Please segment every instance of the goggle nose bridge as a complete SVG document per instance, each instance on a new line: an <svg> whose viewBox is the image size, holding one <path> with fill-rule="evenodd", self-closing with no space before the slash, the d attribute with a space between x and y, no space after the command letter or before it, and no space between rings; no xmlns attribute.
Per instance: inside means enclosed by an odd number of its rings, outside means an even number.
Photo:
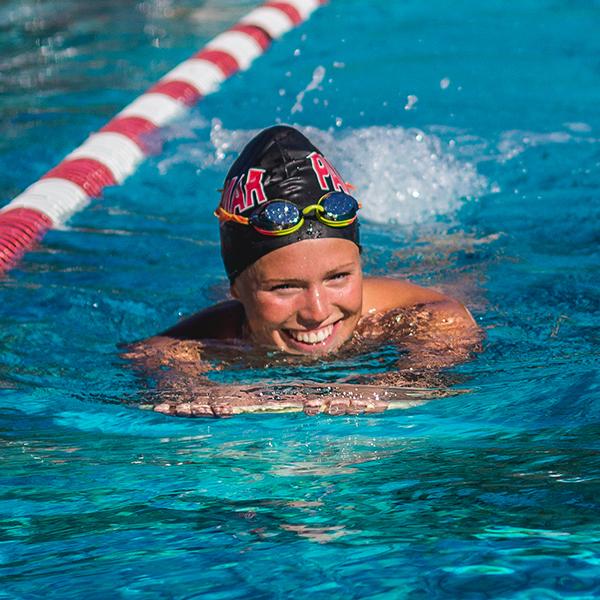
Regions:
<svg viewBox="0 0 600 600"><path fill-rule="evenodd" d="M308 216L310 213L314 211L315 213L319 212L321 213L325 212L325 208L320 204L313 204L306 207L301 211L304 216Z"/></svg>

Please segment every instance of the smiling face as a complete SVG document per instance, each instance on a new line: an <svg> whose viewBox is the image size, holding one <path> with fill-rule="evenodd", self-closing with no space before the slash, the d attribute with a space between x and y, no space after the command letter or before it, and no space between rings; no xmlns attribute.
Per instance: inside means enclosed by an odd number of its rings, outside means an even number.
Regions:
<svg viewBox="0 0 600 600"><path fill-rule="evenodd" d="M350 338L361 315L362 307L362 273L358 248L354 243L343 239L331 238L320 238L300 241L268 253L244 271L236 280L232 287L232 295L243 303L251 339L256 343L276 348L292 354L320 355L334 351Z"/></svg>

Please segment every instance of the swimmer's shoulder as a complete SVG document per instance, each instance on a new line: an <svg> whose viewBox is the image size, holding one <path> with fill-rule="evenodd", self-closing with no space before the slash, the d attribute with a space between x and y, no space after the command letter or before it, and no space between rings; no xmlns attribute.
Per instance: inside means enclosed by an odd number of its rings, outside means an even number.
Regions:
<svg viewBox="0 0 600 600"><path fill-rule="evenodd" d="M453 300L449 297L432 289L423 287L404 280L380 277L365 278L363 285L363 314L385 312L395 309L412 307L418 305L429 304Z"/></svg>
<svg viewBox="0 0 600 600"><path fill-rule="evenodd" d="M430 323L453 323L455 328L463 335L473 331L479 336L479 328L469 311L462 303L453 298L435 290L417 285L405 280L400 280L388 278L365 278L363 286L363 315L378 313L384 313L398 309L410 310L411 308L426 307L432 319Z"/></svg>
<svg viewBox="0 0 600 600"><path fill-rule="evenodd" d="M183 340L222 339L238 339L242 337L243 327L245 316L242 304L236 300L229 300L204 309L184 319L172 327L160 333L159 336Z"/></svg>

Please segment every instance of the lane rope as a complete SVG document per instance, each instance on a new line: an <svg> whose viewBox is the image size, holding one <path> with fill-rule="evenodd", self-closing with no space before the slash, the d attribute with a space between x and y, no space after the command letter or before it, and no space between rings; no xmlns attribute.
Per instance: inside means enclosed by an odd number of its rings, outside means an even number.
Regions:
<svg viewBox="0 0 600 600"><path fill-rule="evenodd" d="M105 187L121 184L152 151L149 135L181 116L203 97L218 90L221 83L237 72L245 70L277 39L309 18L312 13L328 0L286 0L282 1L269 1L251 11L236 24L207 43L204 48L172 69L154 85L128 105L98 131L93 133L59 163L0 210L0 274L15 266L21 257L38 243L48 230L62 225L75 213L87 206L92 198L99 197Z"/></svg>

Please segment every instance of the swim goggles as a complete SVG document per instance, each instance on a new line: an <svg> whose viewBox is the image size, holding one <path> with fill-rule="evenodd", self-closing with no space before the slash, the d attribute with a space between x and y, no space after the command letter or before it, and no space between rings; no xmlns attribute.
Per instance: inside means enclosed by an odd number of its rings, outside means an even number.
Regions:
<svg viewBox="0 0 600 600"><path fill-rule="evenodd" d="M313 213L317 220L330 227L345 227L351 225L357 218L357 212L361 206L355 198L343 192L329 192L323 196L315 203L301 209L291 202L279 199L271 200L260 206L248 217L231 213L219 206L214 213L221 221L232 221L244 225L250 225L261 234L269 236L280 236L292 234L303 226L306 217Z"/></svg>

